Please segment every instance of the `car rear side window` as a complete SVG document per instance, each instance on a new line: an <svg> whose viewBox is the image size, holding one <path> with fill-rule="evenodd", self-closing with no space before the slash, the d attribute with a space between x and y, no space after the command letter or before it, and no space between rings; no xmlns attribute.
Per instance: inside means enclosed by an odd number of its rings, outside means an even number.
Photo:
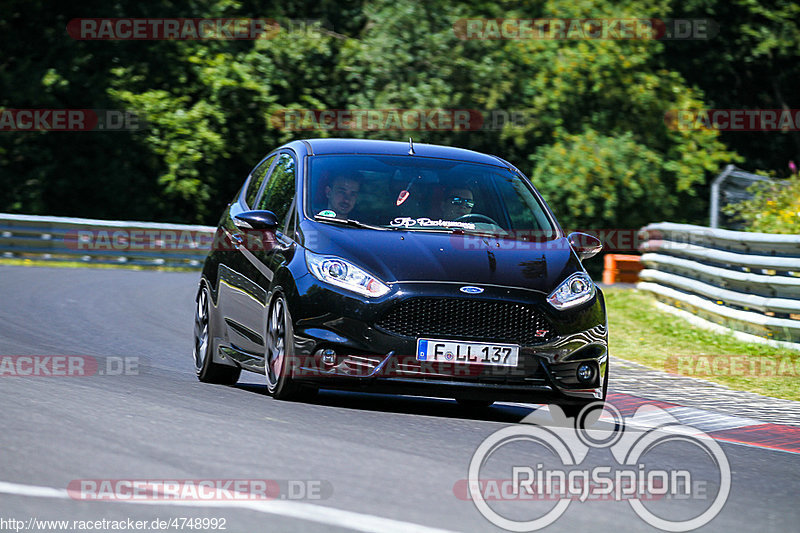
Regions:
<svg viewBox="0 0 800 533"><path fill-rule="evenodd" d="M258 204L257 210L269 210L273 212L279 220L284 220L290 207L295 194L295 171L296 167L294 159L290 154L281 154L270 176L262 196Z"/></svg>
<svg viewBox="0 0 800 533"><path fill-rule="evenodd" d="M246 192L245 199L246 203L250 207L254 206L260 187L275 156L273 156L261 162L251 173L251 178Z"/></svg>

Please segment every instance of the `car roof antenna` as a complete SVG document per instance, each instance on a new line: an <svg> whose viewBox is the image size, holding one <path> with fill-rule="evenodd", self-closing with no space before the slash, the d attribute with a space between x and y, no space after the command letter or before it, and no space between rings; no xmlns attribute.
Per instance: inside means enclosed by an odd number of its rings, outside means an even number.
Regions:
<svg viewBox="0 0 800 533"><path fill-rule="evenodd" d="M408 155L415 155L414 147L413 145L413 141L412 137L409 137L409 148Z"/></svg>

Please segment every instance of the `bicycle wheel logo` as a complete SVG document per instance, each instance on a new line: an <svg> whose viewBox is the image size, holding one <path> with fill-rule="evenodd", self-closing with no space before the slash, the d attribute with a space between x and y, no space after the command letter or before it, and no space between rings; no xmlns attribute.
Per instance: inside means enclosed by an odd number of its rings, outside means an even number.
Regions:
<svg viewBox="0 0 800 533"><path fill-rule="evenodd" d="M573 501L602 500L628 503L637 516L652 526L665 531L676 532L691 531L712 521L722 509L730 493L731 473L727 458L718 443L696 428L682 424L668 412L655 406L643 406L627 420L611 404L587 406L572 424L558 408L551 407L555 425L529 424L521 425L504 428L492 434L481 443L470 461L467 480L468 495L480 513L494 525L513 532L536 531L554 523L565 513ZM537 509L533 516L525 519L491 505L489 501L528 500L553 503L547 510ZM676 499L692 500L694 506L688 516L665 517L647 506L651 502L672 502ZM497 473L497 458L505 455L515 457L506 477L502 479L504 490L487 490L499 481L480 474L489 461L493 461L493 471ZM593 464L585 458L592 449L608 449L614 464ZM692 471L692 465L703 463L703 475L712 476L716 494L708 497L705 484ZM601 407L606 414L599 430L583 424L591 411ZM664 452L680 449L681 465L671 464L664 469ZM514 455L510 450L523 445L534 453ZM536 458L532 463L525 464L521 457Z"/></svg>

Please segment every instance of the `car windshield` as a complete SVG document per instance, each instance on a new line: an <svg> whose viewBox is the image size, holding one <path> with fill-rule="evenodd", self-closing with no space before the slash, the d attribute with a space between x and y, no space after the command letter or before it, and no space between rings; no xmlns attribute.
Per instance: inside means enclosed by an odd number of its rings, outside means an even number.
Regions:
<svg viewBox="0 0 800 533"><path fill-rule="evenodd" d="M548 240L556 237L556 232L543 207L523 177L509 169L469 162L408 156L362 155L320 155L311 157L307 179L306 212L315 219L335 223L344 220L382 229L402 229L412 231L458 231L507 235L525 239Z"/></svg>

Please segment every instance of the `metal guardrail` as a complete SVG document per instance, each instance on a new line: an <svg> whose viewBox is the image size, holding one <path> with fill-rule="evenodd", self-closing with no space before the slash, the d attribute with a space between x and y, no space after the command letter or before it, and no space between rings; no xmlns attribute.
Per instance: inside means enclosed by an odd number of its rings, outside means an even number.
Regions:
<svg viewBox="0 0 800 533"><path fill-rule="evenodd" d="M661 301L732 329L768 339L800 344L800 235L782 235L741 232L680 224L660 223L648 225L640 231L643 268L638 288L652 292ZM215 228L209 226L97 220L77 218L0 214L0 256L62 261L168 267L200 268L214 240Z"/></svg>
<svg viewBox="0 0 800 533"><path fill-rule="evenodd" d="M733 231L683 224L660 223L648 225L640 230L643 269L640 273L639 289L650 291L662 302L734 330L776 341L800 344L800 235L782 235Z"/></svg>
<svg viewBox="0 0 800 533"><path fill-rule="evenodd" d="M727 165L723 172L714 179L711 184L710 209L710 226L717 229L722 225L741 227L741 223L735 223L728 217L721 213L721 207L728 204L740 202L752 198L752 193L748 192L748 188L756 182L771 181L768 177L755 174L739 169L732 165Z"/></svg>
<svg viewBox="0 0 800 533"><path fill-rule="evenodd" d="M213 242L215 229L209 226L100 220L77 218L7 214L0 213L0 256L55 261L76 261L89 263L135 265L139 266L200 268Z"/></svg>

